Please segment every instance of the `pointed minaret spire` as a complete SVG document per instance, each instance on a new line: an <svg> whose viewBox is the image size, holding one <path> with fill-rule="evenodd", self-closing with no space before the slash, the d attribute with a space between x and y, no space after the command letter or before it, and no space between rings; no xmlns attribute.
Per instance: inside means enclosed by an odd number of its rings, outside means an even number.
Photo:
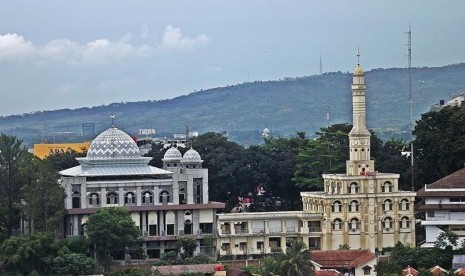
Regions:
<svg viewBox="0 0 465 276"><path fill-rule="evenodd" d="M370 153L370 139L371 135L366 126L366 112L365 101L366 87L364 77L364 72L360 65L360 51L358 47L356 55L357 57L357 65L354 70L352 88L352 101L353 105L352 109L353 113L353 127L349 134L350 160L348 160L346 166L347 166L346 171L348 175L362 175L369 171L374 171L374 161L371 160Z"/></svg>
<svg viewBox="0 0 465 276"><path fill-rule="evenodd" d="M111 114L110 116L112 123L111 127L114 128L115 127L114 124L115 114Z"/></svg>

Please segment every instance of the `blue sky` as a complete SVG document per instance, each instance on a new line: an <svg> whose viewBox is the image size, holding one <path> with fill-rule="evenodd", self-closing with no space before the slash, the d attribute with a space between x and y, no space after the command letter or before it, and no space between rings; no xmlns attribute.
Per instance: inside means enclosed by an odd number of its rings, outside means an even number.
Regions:
<svg viewBox="0 0 465 276"><path fill-rule="evenodd" d="M406 67L406 30L411 22L413 49L413 66L440 66L464 61L465 1L345 1L314 1L306 0L284 1L219 0L203 1L120 1L116 0L100 1L46 1L0 1L0 90L2 97L0 104L0 115L18 114L36 111L101 105L114 102L167 99L199 90L257 80L268 80L317 74L321 54L324 71L351 71L356 61L355 53L358 45L362 54L361 63L365 70L377 68Z"/></svg>

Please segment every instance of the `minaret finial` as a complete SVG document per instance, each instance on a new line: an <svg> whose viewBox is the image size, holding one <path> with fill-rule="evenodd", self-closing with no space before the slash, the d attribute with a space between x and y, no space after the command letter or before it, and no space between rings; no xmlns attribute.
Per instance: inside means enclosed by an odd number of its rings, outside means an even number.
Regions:
<svg viewBox="0 0 465 276"><path fill-rule="evenodd" d="M360 63L360 57L361 53L360 55L359 47L357 47L357 54L356 52L357 58L357 64L359 67Z"/></svg>
<svg viewBox="0 0 465 276"><path fill-rule="evenodd" d="M115 114L111 114L110 116L112 121L112 128L114 128L114 124Z"/></svg>

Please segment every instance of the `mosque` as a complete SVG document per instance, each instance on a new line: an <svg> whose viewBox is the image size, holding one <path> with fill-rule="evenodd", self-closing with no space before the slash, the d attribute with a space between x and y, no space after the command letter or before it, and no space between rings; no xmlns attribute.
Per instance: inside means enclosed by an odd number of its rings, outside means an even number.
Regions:
<svg viewBox="0 0 465 276"><path fill-rule="evenodd" d="M197 251L200 252L204 247L213 245L205 243L205 238L213 235L216 228L216 209L224 209L225 203L209 201L208 190L208 169L202 167L202 159L198 152L191 148L183 156L177 148L171 148L166 151L163 160L163 169L147 165L152 157L142 157L138 147L134 140L126 133L113 126L95 138L91 144L86 157L77 159L81 165L60 171L61 182L66 194L65 204L66 218L64 233L66 237L84 235L85 226L90 214L103 207L127 207L136 225L141 229L144 252L149 258L158 258L164 253L174 250L176 241L183 237L195 238L198 244Z"/></svg>

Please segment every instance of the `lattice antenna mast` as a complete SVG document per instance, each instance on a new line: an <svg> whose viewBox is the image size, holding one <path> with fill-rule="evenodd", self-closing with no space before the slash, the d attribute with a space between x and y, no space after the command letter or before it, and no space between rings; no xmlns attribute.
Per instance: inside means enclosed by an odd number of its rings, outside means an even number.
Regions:
<svg viewBox="0 0 465 276"><path fill-rule="evenodd" d="M410 153L411 165L411 190L413 191L415 190L415 186L414 163L414 156L413 133L414 128L413 119L413 98L412 85L411 70L412 54L411 31L411 27L409 22L409 28L407 32L406 32L408 39L407 48L408 46L408 80L409 100L410 122L410 130L412 133L412 137L410 145L411 145Z"/></svg>
<svg viewBox="0 0 465 276"><path fill-rule="evenodd" d="M320 57L319 70L319 74L322 75L323 73L323 72L322 57L320 53Z"/></svg>

